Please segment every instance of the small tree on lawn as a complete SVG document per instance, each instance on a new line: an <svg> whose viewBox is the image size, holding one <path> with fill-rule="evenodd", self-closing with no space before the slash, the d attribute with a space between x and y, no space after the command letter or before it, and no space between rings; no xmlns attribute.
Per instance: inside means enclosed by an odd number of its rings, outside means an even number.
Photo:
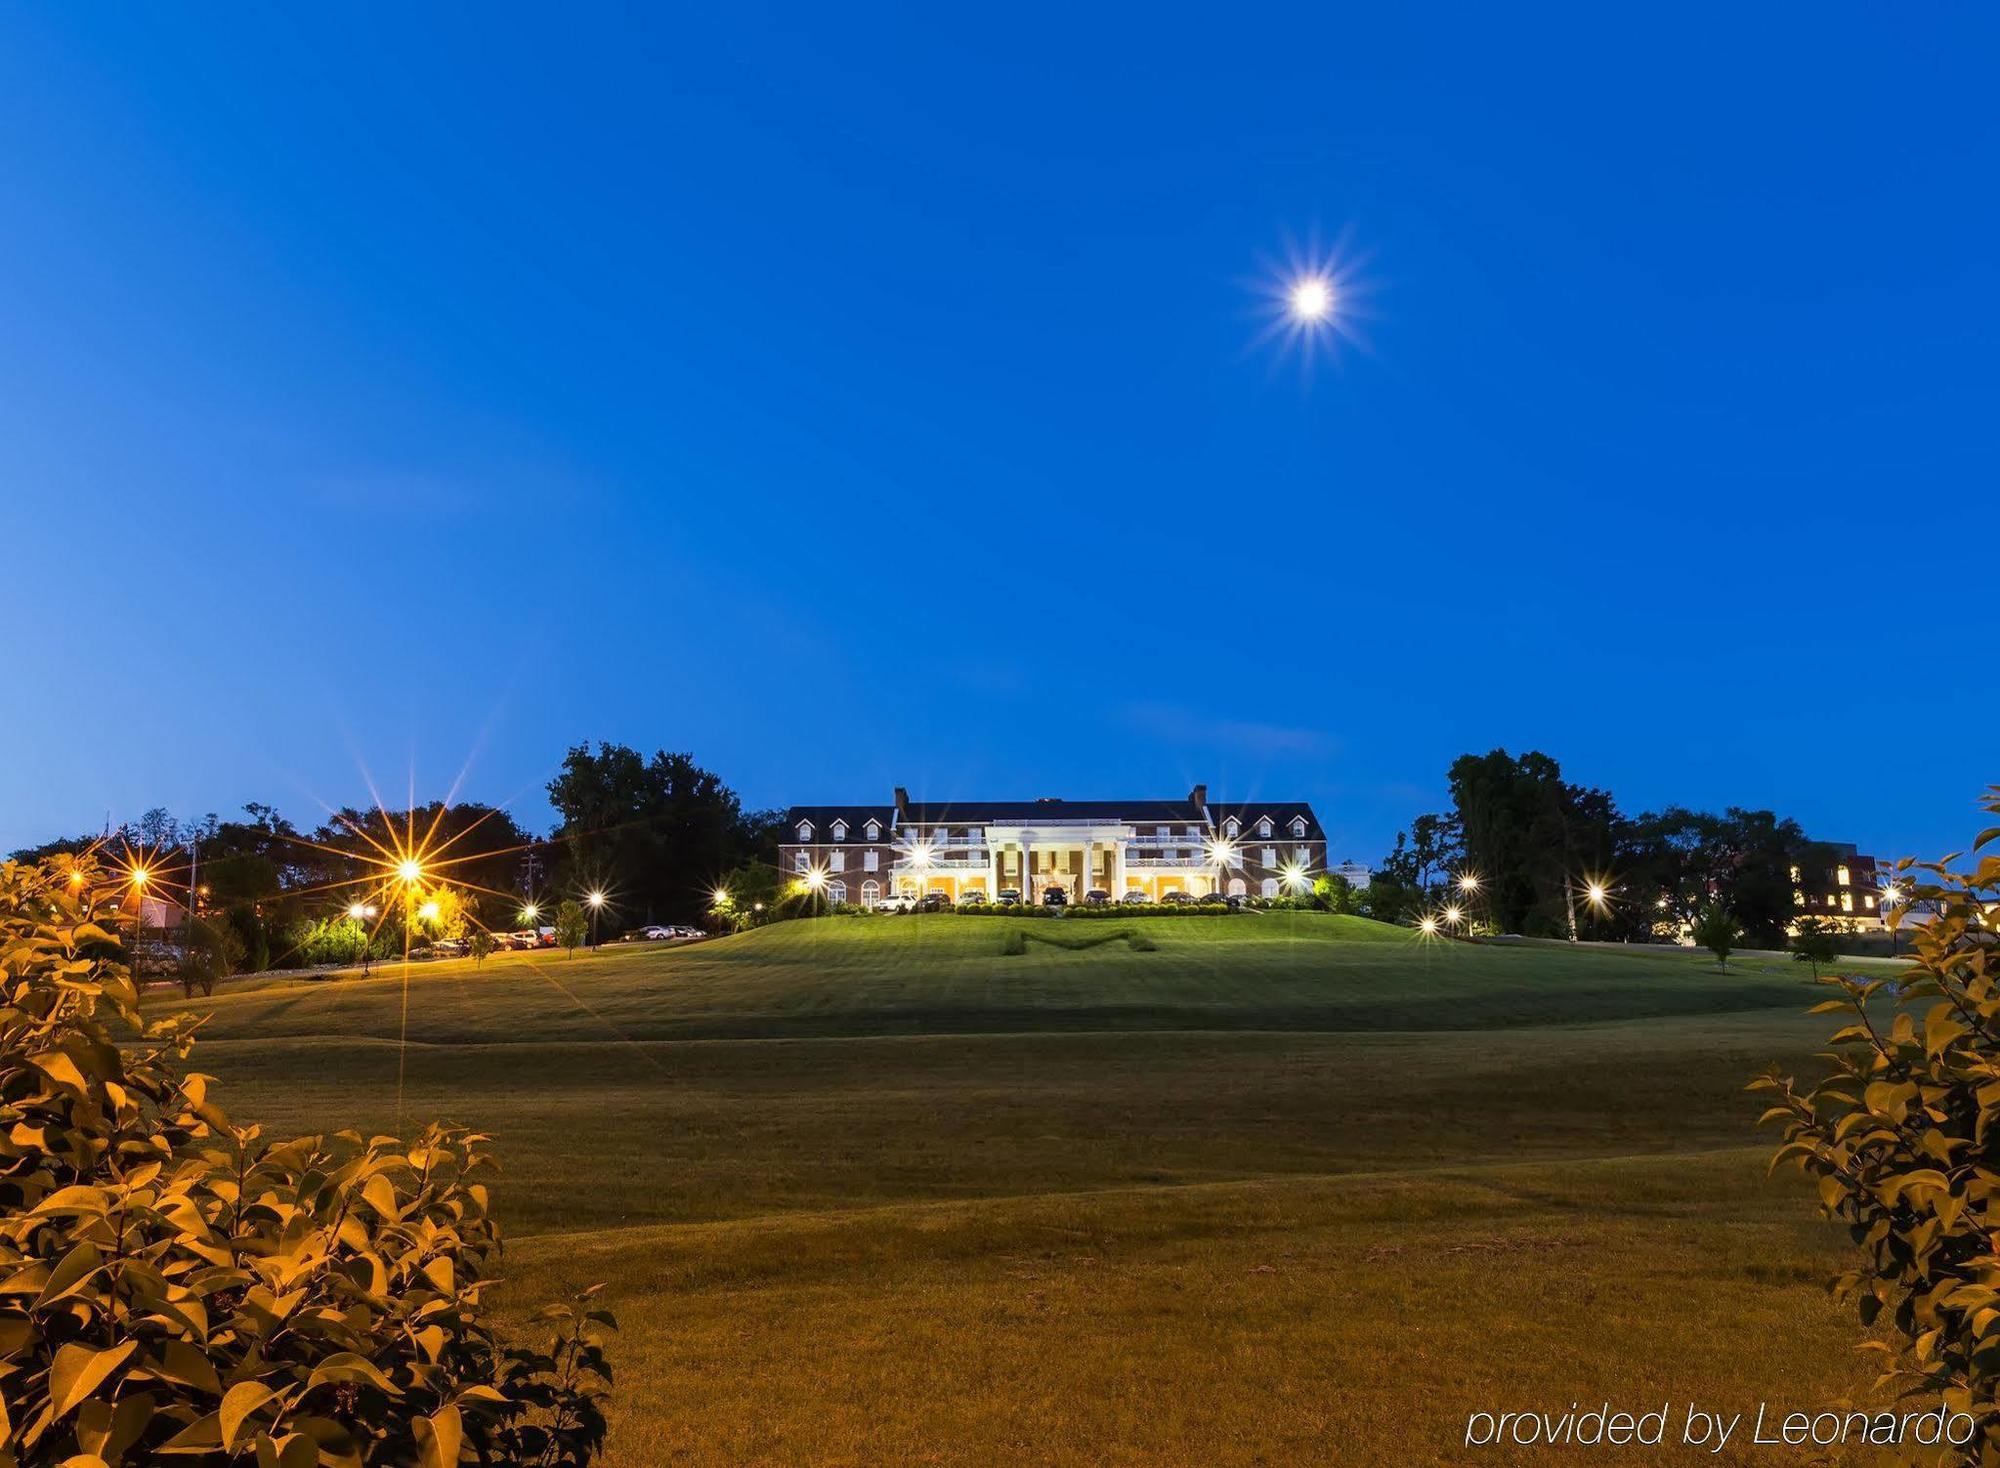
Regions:
<svg viewBox="0 0 2000 1468"><path fill-rule="evenodd" d="M582 907L574 900L564 899L558 906L554 928L556 940L573 957L575 949L584 942L587 929L587 921Z"/></svg>
<svg viewBox="0 0 2000 1468"><path fill-rule="evenodd" d="M1784 1122L1784 1141L1771 1166L1793 1165L1816 1180L1821 1213L1844 1226L1861 1256L1835 1283L1884 1359L1878 1386L1896 1386L1976 1419L1977 1436L1951 1456L1959 1464L1991 1463L2000 1457L2000 1206L1992 1159L2000 1115L2000 856L1985 854L1965 869L1900 861L1896 867L1908 904L1889 914L1892 931L1916 913L1928 913L1912 932L1913 964L1894 979L1823 978L1839 994L1813 1011L1844 1014L1848 1022L1831 1036L1831 1072L1803 1085L1776 1067L1750 1087L1775 1099L1763 1120ZM2000 826L1981 832L1972 853L2000 839ZM2000 786L1983 801L1984 810L2000 814Z"/></svg>
<svg viewBox="0 0 2000 1468"><path fill-rule="evenodd" d="M1838 960L1838 935L1818 918L1807 917L1799 920L1790 943L1795 961L1810 964L1815 980L1820 977L1822 970Z"/></svg>
<svg viewBox="0 0 2000 1468"><path fill-rule="evenodd" d="M476 966L482 964L484 959L495 951L496 943L491 933L483 927L474 930L469 939L469 952Z"/></svg>
<svg viewBox="0 0 2000 1468"><path fill-rule="evenodd" d="M1719 904L1709 903L1697 913L1691 927L1692 935L1699 946L1706 948L1717 957L1719 965L1726 969L1727 961L1740 933L1739 926L1730 911Z"/></svg>

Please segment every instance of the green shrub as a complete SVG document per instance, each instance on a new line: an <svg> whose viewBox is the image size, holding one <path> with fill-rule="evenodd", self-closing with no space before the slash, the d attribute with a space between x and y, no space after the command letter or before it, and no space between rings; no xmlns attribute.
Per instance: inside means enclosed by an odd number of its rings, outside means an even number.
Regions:
<svg viewBox="0 0 2000 1468"><path fill-rule="evenodd" d="M1866 1344L1885 1355L1881 1382L1924 1394L1979 1419L1979 1433L1959 1461L1990 1462L2000 1455L2000 1252L2000 1187L1991 1158L2000 1125L2000 936L1993 923L2000 891L2000 856L1986 855L1964 873L1936 864L1897 864L1906 904L1887 915L1895 927L1916 911L1930 914L1913 928L1913 964L1895 980L1824 978L1841 992L1813 1012L1844 1012L1849 1021L1832 1036L1831 1072L1804 1087L1775 1068L1751 1086L1776 1098L1763 1119L1784 1121L1784 1141L1771 1166L1794 1165L1815 1180L1822 1213L1845 1226L1862 1259L1836 1281L1838 1293L1856 1306L1862 1325L1891 1335ZM2000 838L1998 826L1981 834L1973 852ZM2000 812L2000 787L1983 802L1987 812Z"/></svg>
<svg viewBox="0 0 2000 1468"><path fill-rule="evenodd" d="M119 1468L176 1460L296 1468L400 1464L583 1465L596 1458L604 1439L602 1334L613 1322L581 1298L542 1312L543 1349L506 1346L493 1331L481 1301L501 1246L481 1175L490 1165L478 1134L434 1125L413 1143L346 1133L276 1143L231 1122L211 1098L209 1079L186 1069L194 1025L185 1015L142 1027L130 971L101 952L109 935L98 921L99 873L62 864L0 864L0 1299L0 1463Z"/></svg>

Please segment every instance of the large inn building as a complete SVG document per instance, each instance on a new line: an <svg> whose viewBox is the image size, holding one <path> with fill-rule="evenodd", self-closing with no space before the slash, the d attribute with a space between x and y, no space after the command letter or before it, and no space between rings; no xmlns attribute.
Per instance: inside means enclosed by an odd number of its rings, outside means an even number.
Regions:
<svg viewBox="0 0 2000 1468"><path fill-rule="evenodd" d="M781 847L782 868L802 878L816 875L828 900L872 904L889 895L940 893L956 903L977 890L990 901L1011 890L1032 904L1057 885L1072 902L1098 890L1117 900L1134 889L1157 901L1171 892L1271 897L1308 889L1327 869L1325 836L1312 809L1304 802L1210 803L1205 785L1196 785L1182 800L965 802L933 805L914 801L898 786L889 805L798 806L788 809Z"/></svg>

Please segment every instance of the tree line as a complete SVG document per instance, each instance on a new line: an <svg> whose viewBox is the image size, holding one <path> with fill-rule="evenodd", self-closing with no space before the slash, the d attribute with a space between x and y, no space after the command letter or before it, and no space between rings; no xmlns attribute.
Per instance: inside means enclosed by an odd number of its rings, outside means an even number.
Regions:
<svg viewBox="0 0 2000 1468"><path fill-rule="evenodd" d="M1365 901L1371 915L1400 921L1448 902L1463 903L1478 921L1496 931L1602 940L1648 940L1694 930L1707 915L1724 914L1751 947L1783 947L1787 927L1797 916L1793 870L1824 860L1824 846L1809 839L1797 822L1767 811L1731 807L1717 814L1677 806L1627 817L1609 792L1568 782L1555 759L1535 750L1516 756L1498 748L1485 755L1463 754L1449 769L1450 810L1417 816L1377 867ZM1460 880L1469 873L1477 885L1468 891Z"/></svg>
<svg viewBox="0 0 2000 1468"><path fill-rule="evenodd" d="M237 818L181 818L160 807L114 830L59 839L12 853L18 861L96 849L114 868L135 858L155 876L147 892L194 912L186 937L204 947L203 962L224 973L347 961L401 952L406 940L521 926L530 907L541 925L553 922L558 907L594 891L604 894L606 921L620 927L657 923L698 923L709 913L718 886L758 893L781 886L776 870L778 812L748 810L724 781L685 753L657 752L649 758L624 745L585 742L571 748L547 790L560 819L552 832L531 832L505 810L477 802L431 802L406 809L339 809L310 825L296 824L272 805L251 802ZM401 880L395 868L403 854L418 859L420 901L369 901Z"/></svg>

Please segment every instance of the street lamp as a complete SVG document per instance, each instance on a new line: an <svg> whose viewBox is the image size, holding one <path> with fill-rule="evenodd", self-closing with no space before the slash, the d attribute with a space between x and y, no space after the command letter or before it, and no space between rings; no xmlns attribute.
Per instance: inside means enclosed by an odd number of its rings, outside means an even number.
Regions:
<svg viewBox="0 0 2000 1468"><path fill-rule="evenodd" d="M1435 937L1439 929L1438 919L1432 915L1427 915L1419 922L1419 930L1425 937Z"/></svg>
<svg viewBox="0 0 2000 1468"><path fill-rule="evenodd" d="M591 913L591 946L594 951L598 946L598 915L607 900L602 890L592 890L585 897Z"/></svg>
<svg viewBox="0 0 2000 1468"><path fill-rule="evenodd" d="M1878 915L1891 939L1891 954L1892 958L1898 955L1898 929L1890 922L1887 910L1903 900L1903 893L1892 879L1882 890L1878 904Z"/></svg>
<svg viewBox="0 0 2000 1468"><path fill-rule="evenodd" d="M1461 874L1458 879L1458 887L1461 892L1467 894L1474 894L1480 890L1481 882L1479 877L1473 873L1467 872Z"/></svg>
<svg viewBox="0 0 2000 1468"><path fill-rule="evenodd" d="M356 902L347 909L348 918L358 925L373 919L378 910L372 905ZM364 932L362 936L361 969L362 975L366 977L369 971L372 945L372 934Z"/></svg>
<svg viewBox="0 0 2000 1468"><path fill-rule="evenodd" d="M1456 905L1446 907L1444 915L1447 923L1453 927L1457 927L1463 918L1462 910Z"/></svg>
<svg viewBox="0 0 2000 1468"><path fill-rule="evenodd" d="M926 840L920 840L912 843L908 849L909 861L912 870L917 874L915 878L916 895L920 900L926 893L926 875L931 866L934 847L932 843Z"/></svg>
<svg viewBox="0 0 2000 1468"><path fill-rule="evenodd" d="M135 863L128 868L127 878L131 891L134 921L133 946L133 968L135 981L144 982L139 977L143 938L144 908L144 890L152 875L143 864Z"/></svg>
<svg viewBox="0 0 2000 1468"><path fill-rule="evenodd" d="M397 872L399 879L407 886L416 886L422 879L422 865L416 858L405 858L398 865Z"/></svg>

